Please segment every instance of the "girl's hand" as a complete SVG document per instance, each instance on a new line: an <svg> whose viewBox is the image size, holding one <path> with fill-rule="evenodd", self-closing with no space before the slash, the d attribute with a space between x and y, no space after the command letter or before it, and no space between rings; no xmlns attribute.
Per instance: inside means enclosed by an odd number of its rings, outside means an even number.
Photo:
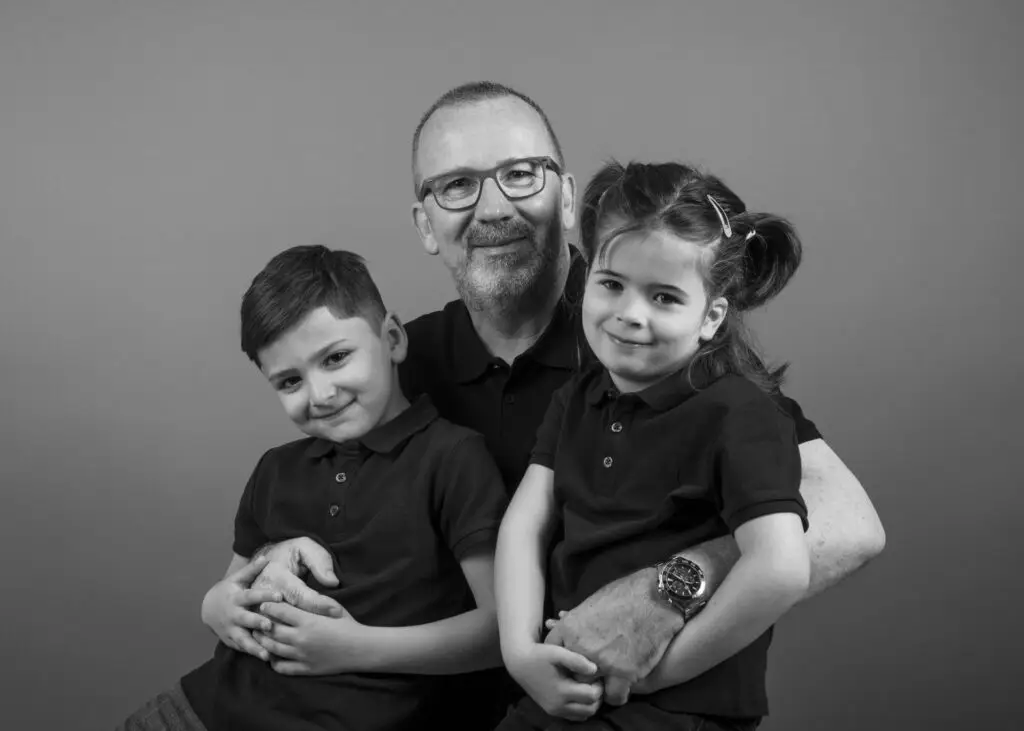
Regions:
<svg viewBox="0 0 1024 731"><path fill-rule="evenodd" d="M603 683L596 677L597 669L596 665L584 657L559 646L539 643L531 643L515 656L505 659L509 672L543 710L550 715L574 721L582 721L592 716L600 707L603 694Z"/></svg>
<svg viewBox="0 0 1024 731"><path fill-rule="evenodd" d="M211 628L221 641L230 648L267 660L268 654L252 637L251 630L270 627L270 621L249 609L252 605L268 601L280 601L281 595L273 589L251 589L251 585L267 563L266 558L258 558L213 586L204 597L201 613L204 624Z"/></svg>
<svg viewBox="0 0 1024 731"><path fill-rule="evenodd" d="M328 617L303 610L279 601L262 605L260 611L272 624L271 628L253 633L262 650L274 656L270 663L274 670L283 675L323 675L367 670L370 652L365 639L366 629L343 609L340 617Z"/></svg>

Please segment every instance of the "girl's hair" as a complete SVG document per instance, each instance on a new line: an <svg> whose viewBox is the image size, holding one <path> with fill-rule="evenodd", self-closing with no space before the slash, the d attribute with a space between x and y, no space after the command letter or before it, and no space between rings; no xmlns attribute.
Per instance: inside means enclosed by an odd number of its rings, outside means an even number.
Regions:
<svg viewBox="0 0 1024 731"><path fill-rule="evenodd" d="M792 225L786 219L770 214L748 212L742 200L718 178L687 165L677 163L647 164L634 162L624 166L614 161L607 163L589 182L584 193L580 227L582 248L590 266L604 259L618 236L628 231L663 230L701 247L700 268L709 301L724 296L729 304L726 317L712 339L702 342L689 367L699 363L714 377L729 373L745 376L768 393L778 392L787 365L769 369L757 351L743 321L743 312L761 306L780 292L800 265L802 246Z"/></svg>

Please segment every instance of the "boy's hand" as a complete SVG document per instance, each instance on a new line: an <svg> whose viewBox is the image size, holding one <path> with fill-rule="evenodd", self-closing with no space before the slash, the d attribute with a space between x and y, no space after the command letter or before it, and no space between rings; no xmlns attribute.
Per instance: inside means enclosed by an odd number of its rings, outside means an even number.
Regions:
<svg viewBox="0 0 1024 731"><path fill-rule="evenodd" d="M338 617L343 614L342 607L334 600L307 586L303 578L309 572L323 586L336 586L339 582L333 571L333 560L329 552L318 543L307 537L299 537L264 546L255 554L268 560L266 567L254 584L255 588L270 588L278 591L288 603L312 613Z"/></svg>
<svg viewBox="0 0 1024 731"><path fill-rule="evenodd" d="M252 633L262 649L272 654L271 667L282 675L322 675L366 670L365 643L360 641L363 626L341 608L342 616L327 617L302 610L287 603L269 602L260 606L260 613L274 622L271 629Z"/></svg>
<svg viewBox="0 0 1024 731"><path fill-rule="evenodd" d="M601 705L604 684L596 676L597 666L586 658L557 645L532 643L505 661L509 672L543 710L550 715L574 721L583 721L593 715Z"/></svg>
<svg viewBox="0 0 1024 731"><path fill-rule="evenodd" d="M266 559L258 558L213 586L204 597L201 613L204 624L211 628L222 642L233 649L250 654L265 660L269 659L267 653L254 639L251 634L252 629L266 628L271 624L269 620L246 608L266 601L280 601L281 594L273 589L249 587L266 565Z"/></svg>

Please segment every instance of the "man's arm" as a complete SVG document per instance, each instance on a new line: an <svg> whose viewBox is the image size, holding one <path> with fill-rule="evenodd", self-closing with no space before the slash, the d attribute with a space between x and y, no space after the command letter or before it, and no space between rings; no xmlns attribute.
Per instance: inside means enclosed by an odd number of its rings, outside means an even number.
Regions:
<svg viewBox="0 0 1024 731"><path fill-rule="evenodd" d="M338 581L334 573L332 555L322 546L307 536L264 545L253 553L252 561L265 557L267 564L253 584L253 588L277 590L282 595L285 602L311 613L334 617L342 616L342 608L336 601L310 588L302 578L309 572L324 586L336 586Z"/></svg>

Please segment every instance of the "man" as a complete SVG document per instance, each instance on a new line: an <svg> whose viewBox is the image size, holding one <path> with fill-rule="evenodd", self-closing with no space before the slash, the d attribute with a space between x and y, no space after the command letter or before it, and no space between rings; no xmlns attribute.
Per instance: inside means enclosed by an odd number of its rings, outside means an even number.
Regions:
<svg viewBox="0 0 1024 731"><path fill-rule="evenodd" d="M581 293L585 264L565 239L577 216L575 179L565 171L561 146L544 112L525 95L496 83L482 82L463 85L444 94L424 115L413 138L414 224L427 253L440 257L454 280L460 299L409 324L409 356L400 374L408 396L429 393L443 416L483 433L510 491L514 490L526 468L535 433L553 393L589 355L579 333L572 303ZM682 578L651 567L611 583L559 620L548 638L593 660L605 676L604 702L623 703L632 683L645 675L684 622L677 595L672 603L657 591L658 583ZM780 399L799 424L802 471L801 493L808 508L810 527L806 536L813 563L808 597L830 587L879 553L884 545L884 530L863 488L792 400ZM330 570L328 554L311 542L299 539L268 549L271 562L258 583L280 587L299 606L322 611L324 601L291 575L310 569L319 579ZM716 587L739 556L734 540L724 537L687 550L671 567L705 583L686 598L698 606Z"/></svg>

